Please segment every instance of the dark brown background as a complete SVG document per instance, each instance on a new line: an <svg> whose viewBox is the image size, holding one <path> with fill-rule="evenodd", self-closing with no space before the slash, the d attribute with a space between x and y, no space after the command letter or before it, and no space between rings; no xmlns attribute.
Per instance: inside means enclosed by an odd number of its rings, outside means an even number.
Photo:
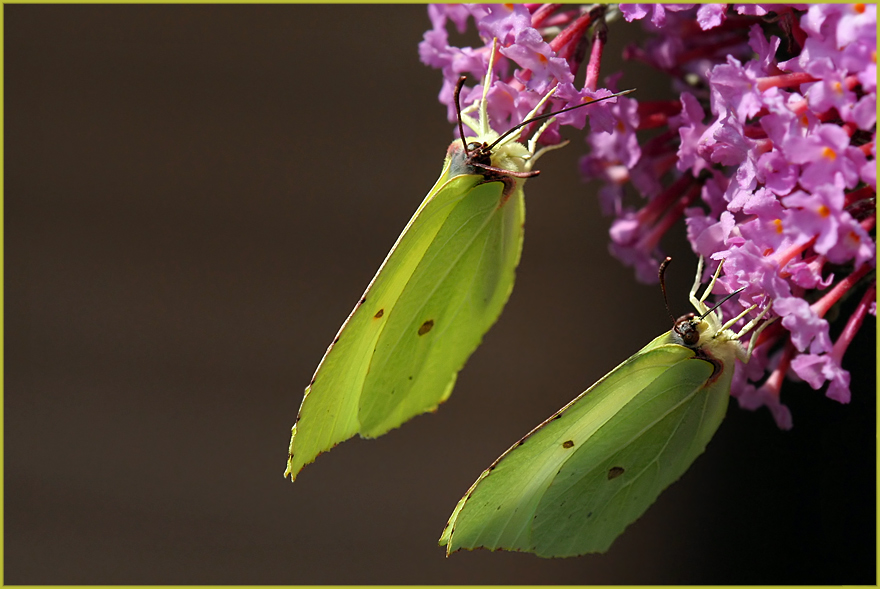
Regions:
<svg viewBox="0 0 880 589"><path fill-rule="evenodd" d="M846 362L854 370L853 403L845 408L802 385L787 383L783 399L793 410L795 429L780 433L766 411L744 412L734 404L705 456L603 555L552 561L528 555L479 551L446 558L435 542L455 503L484 467L513 441L669 325L658 288L634 283L631 272L607 255L607 227L591 187L580 184L576 168L581 141L542 160L543 176L529 182L526 245L514 293L502 317L461 374L454 394L444 406L377 440L346 442L305 469L294 485L282 479L289 434L302 392L324 350L409 217L437 176L452 130L436 100L441 74L418 63L417 44L429 23L424 6L84 6L5 6L5 327L5 583L875 583L875 320L869 318ZM666 249L679 257L671 270L673 307L683 313L694 264L678 229ZM642 70L629 65L623 87L637 85L645 99L659 95ZM612 28L614 53L640 28Z"/></svg>

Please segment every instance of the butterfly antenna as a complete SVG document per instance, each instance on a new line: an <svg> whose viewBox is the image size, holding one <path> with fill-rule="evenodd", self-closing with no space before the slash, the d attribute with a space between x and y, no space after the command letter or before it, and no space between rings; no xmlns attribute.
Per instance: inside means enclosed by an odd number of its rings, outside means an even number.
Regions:
<svg viewBox="0 0 880 589"><path fill-rule="evenodd" d="M664 261L660 265L658 275L662 291L667 312L672 320L674 325L676 322L676 318L671 312L669 307L665 281L665 272L667 267L672 260L672 258L667 256Z"/></svg>
<svg viewBox="0 0 880 589"><path fill-rule="evenodd" d="M633 88L603 97L598 98L587 102L542 115L539 115L518 124L508 130L500 136L488 147L490 151L500 142L509 135L520 128L533 122L552 117L562 113L586 106L609 99L619 97L635 91L637 89Z"/></svg>
<svg viewBox="0 0 880 589"><path fill-rule="evenodd" d="M454 93L454 99L457 115L460 136L464 149L465 155L469 155L469 153L463 129L462 117L459 98L460 92L466 80L466 76L461 76L458 81Z"/></svg>
<svg viewBox="0 0 880 589"><path fill-rule="evenodd" d="M700 316L701 320L714 311L724 303L733 297L745 290L746 287L742 287L737 290L729 294Z"/></svg>

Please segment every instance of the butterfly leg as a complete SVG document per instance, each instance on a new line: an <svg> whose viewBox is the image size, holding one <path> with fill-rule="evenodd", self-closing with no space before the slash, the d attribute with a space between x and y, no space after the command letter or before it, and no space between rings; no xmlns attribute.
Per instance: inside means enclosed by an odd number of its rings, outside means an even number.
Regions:
<svg viewBox="0 0 880 589"><path fill-rule="evenodd" d="M704 260L703 256L699 256L697 271L695 278L689 297L691 303L697 310L701 314L706 311L705 304L704 306L696 296L702 281L702 275L704 264Z"/></svg>
<svg viewBox="0 0 880 589"><path fill-rule="evenodd" d="M723 264L723 258L719 263L719 264L710 282L699 301L703 306L705 308L704 302L712 292L712 291L717 280L720 275Z"/></svg>
<svg viewBox="0 0 880 589"><path fill-rule="evenodd" d="M734 339L738 339L750 331L770 310L772 301L768 301L764 309L760 313L759 315L750 321L736 334ZM751 306L742 313L723 326L722 329L727 329L749 312L759 306L756 304Z"/></svg>
<svg viewBox="0 0 880 589"><path fill-rule="evenodd" d="M759 334L769 325L779 318L777 316L766 321L759 327L755 330L750 339L744 358L740 358L745 362L748 362L757 343ZM756 317L745 325L734 337L738 339L750 331L770 311L772 301L768 301L763 311Z"/></svg>
<svg viewBox="0 0 880 589"><path fill-rule="evenodd" d="M769 319L756 330L755 331L750 339L749 345L746 352L744 362L748 362L757 343L758 337L765 328L772 323L778 319L778 317L774 317Z"/></svg>

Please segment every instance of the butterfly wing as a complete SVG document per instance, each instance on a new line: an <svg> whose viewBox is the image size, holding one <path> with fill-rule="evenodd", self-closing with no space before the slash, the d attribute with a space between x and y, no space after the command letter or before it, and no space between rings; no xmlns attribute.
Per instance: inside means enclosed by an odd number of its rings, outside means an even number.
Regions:
<svg viewBox="0 0 880 589"><path fill-rule="evenodd" d="M459 502L439 541L449 552L480 547L532 552L543 557L559 557L606 551L616 537L654 502L662 490L679 478L705 448L726 413L731 370L724 370L725 382L713 381L714 364L696 357L692 350L670 342L670 335L665 333L603 378L512 447L487 469Z"/></svg>
<svg viewBox="0 0 880 589"><path fill-rule="evenodd" d="M497 318L510 295L523 241L524 200L521 185L505 196L503 182L484 182L481 175L462 174L444 181L450 167L448 159L442 176L414 215L325 355L306 392L292 433L286 474L294 478L304 465L313 461L318 454L355 435L377 437L418 414L434 409L450 395L457 373Z"/></svg>

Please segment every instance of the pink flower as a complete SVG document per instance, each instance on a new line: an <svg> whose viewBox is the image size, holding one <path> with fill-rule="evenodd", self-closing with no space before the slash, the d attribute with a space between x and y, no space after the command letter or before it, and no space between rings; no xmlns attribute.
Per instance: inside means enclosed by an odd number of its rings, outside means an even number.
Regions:
<svg viewBox="0 0 880 589"><path fill-rule="evenodd" d="M611 216L609 249L643 281L655 282L664 234L681 229L681 218L694 253L725 262L716 292L743 291L725 304L725 315L772 298L772 311L781 321L763 334L769 339L736 375L731 392L745 408L769 407L780 428L791 428L791 414L779 399L786 374L798 375L817 387L828 381L828 396L844 403L850 399L849 374L841 365L850 337L839 337L832 347L826 315L848 291L874 290L876 202L876 5L796 4L729 5L623 4L618 7L626 22L641 21L643 31L625 51L625 57L645 62L666 75L679 100L670 102L639 94L590 111L579 110L559 116L559 123L581 128L589 115L588 153L580 159L583 176L604 182L598 193L603 214ZM610 93L621 73L608 75L609 91L596 87L605 40L599 24L587 42L585 20L601 19L605 7L587 15L552 5L469 5L430 9L432 25L421 46L422 60L444 70L441 99L449 106L453 81L462 73L485 69L491 34L503 40L504 59L495 69L504 73L489 91L491 120L498 128L517 123L546 89L558 83L554 103L567 106ZM461 30L469 14L488 46L475 49L449 47L445 27L448 20ZM584 85L576 87L578 46L591 48ZM847 331L857 317L876 312L873 299L867 299L847 321ZM469 102L479 96L478 86L463 92ZM639 195L633 204L623 199L627 190ZM775 355L771 371L769 348L784 351ZM557 140L555 128L546 137Z"/></svg>
<svg viewBox="0 0 880 589"><path fill-rule="evenodd" d="M841 127L831 124L822 124L815 132L804 138L792 137L785 146L791 162L804 165L800 180L801 186L811 191L823 185L830 184L850 188L855 187L859 179L858 174L859 169L864 162L864 155L857 149L850 146L850 137Z"/></svg>

